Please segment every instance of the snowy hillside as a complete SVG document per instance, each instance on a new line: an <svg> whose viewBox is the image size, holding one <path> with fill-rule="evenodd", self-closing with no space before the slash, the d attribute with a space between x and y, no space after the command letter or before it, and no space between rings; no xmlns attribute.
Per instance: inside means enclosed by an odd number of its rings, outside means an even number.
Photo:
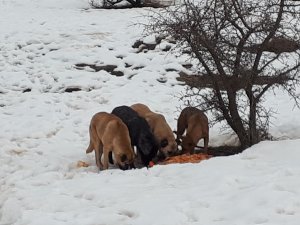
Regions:
<svg viewBox="0 0 300 225"><path fill-rule="evenodd" d="M261 143L238 155L227 157L218 157L196 164L171 165L125 171L114 169L98 173L95 163L94 154L84 154L89 141L88 128L92 114L101 111L110 112L114 107L142 102L155 111L164 114L171 127L175 129L181 103L176 96L186 88L177 81L178 71L185 70L186 57L178 57L162 50L167 43L163 42L152 51L139 53L131 46L143 36L143 28L137 24L146 22L147 9L97 10L90 9L87 0L0 0L0 187L0 224L32 225L49 224L107 225L126 224L146 225L191 224L219 225L238 224L298 225L300 218L300 122L299 109L294 108L290 99L279 91L275 97L269 92L267 104L277 112L276 117L272 118L271 133L278 141ZM235 144L237 138L219 130L220 124L210 129L210 146ZM93 67L81 65L114 66L109 72L102 70L95 72ZM79 159L92 165L86 168L77 168L76 164ZM153 43L154 37L145 37L144 42Z"/></svg>

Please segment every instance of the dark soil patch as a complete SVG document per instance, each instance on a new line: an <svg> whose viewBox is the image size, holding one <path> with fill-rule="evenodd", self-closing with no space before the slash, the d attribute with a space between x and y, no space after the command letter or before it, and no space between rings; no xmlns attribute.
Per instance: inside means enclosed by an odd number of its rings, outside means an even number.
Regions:
<svg viewBox="0 0 300 225"><path fill-rule="evenodd" d="M208 150L208 154L214 156L228 156L237 154L242 152L244 150L239 146L220 146L216 147L209 147ZM203 149L199 148L197 148L196 150L195 148L195 153L203 153Z"/></svg>
<svg viewBox="0 0 300 225"><path fill-rule="evenodd" d="M182 65L184 68L189 69L193 67L193 64L188 63L186 64L182 64Z"/></svg>
<svg viewBox="0 0 300 225"><path fill-rule="evenodd" d="M23 93L30 92L31 92L31 88L27 88L22 91Z"/></svg>
<svg viewBox="0 0 300 225"><path fill-rule="evenodd" d="M125 74L121 71L116 71L114 70L118 67L115 65L99 65L91 64L81 63L77 63L79 64L75 64L76 69L82 70L86 67L88 67L92 69L96 72L103 70L106 71L111 74L117 76L122 76Z"/></svg>
<svg viewBox="0 0 300 225"><path fill-rule="evenodd" d="M144 66L137 66L132 69L134 70L138 70L144 68Z"/></svg>
<svg viewBox="0 0 300 225"><path fill-rule="evenodd" d="M264 46L263 46L264 51L271 52L278 54L286 52L294 52L300 49L300 43L296 42L297 41L292 40L282 37L274 37ZM262 47L261 45L254 45L252 46L246 47L246 50L252 53L258 54L257 53Z"/></svg>
<svg viewBox="0 0 300 225"><path fill-rule="evenodd" d="M68 87L63 91L68 93L75 92L83 90L82 89L78 87Z"/></svg>
<svg viewBox="0 0 300 225"><path fill-rule="evenodd" d="M104 5L104 6L100 4L96 3L94 3L90 4L93 10L102 9L123 9L140 8L146 7L157 8L164 8L169 6L170 5L159 3L161 2L157 2L147 1L142 3L144 4L131 4L129 3L120 5L116 3L122 2L120 0L119 2L113 3L114 2L109 2L109 4ZM82 9L89 12L91 10L87 9Z"/></svg>
<svg viewBox="0 0 300 225"><path fill-rule="evenodd" d="M157 81L161 83L166 83L167 81L167 79L163 78L158 78Z"/></svg>
<svg viewBox="0 0 300 225"><path fill-rule="evenodd" d="M191 87L202 88L212 88L214 87L213 83L213 79L208 75L203 74L195 75L189 75L181 71L176 79L183 82L187 85ZM245 74L244 77L238 77L230 76L226 77L226 82L223 81L220 75L214 75L214 76L218 83L219 88L222 90L226 90L225 84L232 89L237 90L245 89L247 87L249 79L246 78L247 74ZM284 81L284 78L281 80L276 77L266 76L258 76L254 82L255 85L259 85L276 84L280 84L280 82Z"/></svg>
<svg viewBox="0 0 300 225"><path fill-rule="evenodd" d="M167 72L177 72L179 70L172 68L168 68L164 70Z"/></svg>
<svg viewBox="0 0 300 225"><path fill-rule="evenodd" d="M138 48L137 53L144 52L146 52L150 50L154 50L159 43L160 45L161 41L166 37L162 36L159 36L155 38L155 43L150 43L152 44L146 43L144 43L143 40L139 40L135 41L135 42L132 46L132 48L137 48L137 50ZM169 51L171 48L171 46L167 46L162 50L165 51Z"/></svg>
<svg viewBox="0 0 300 225"><path fill-rule="evenodd" d="M58 49L49 49L49 52L60 50Z"/></svg>
<svg viewBox="0 0 300 225"><path fill-rule="evenodd" d="M135 41L135 42L132 46L132 48L139 48L139 46L143 44L143 41L142 40L139 40Z"/></svg>
<svg viewBox="0 0 300 225"><path fill-rule="evenodd" d="M149 50L154 50L155 49L157 44L148 44L142 43L144 44L140 45L138 51L137 50L138 53L143 52L147 52Z"/></svg>
<svg viewBox="0 0 300 225"><path fill-rule="evenodd" d="M129 81L130 80L137 74L133 74L129 76L128 77Z"/></svg>
<svg viewBox="0 0 300 225"><path fill-rule="evenodd" d="M79 69L84 69L84 67L89 67L97 72L101 70L104 70L108 72L111 72L116 68L118 67L115 65L103 65L99 66L94 64L78 63L80 64L75 64L76 68Z"/></svg>
<svg viewBox="0 0 300 225"><path fill-rule="evenodd" d="M110 72L111 74L117 76L117 77L124 76L124 73L121 71L114 71Z"/></svg>
<svg viewBox="0 0 300 225"><path fill-rule="evenodd" d="M162 49L162 51L166 51L164 52L169 51L170 51L172 47L173 46L167 45L166 44L165 48Z"/></svg>
<svg viewBox="0 0 300 225"><path fill-rule="evenodd" d="M240 147L236 146L220 146L216 147L210 147L208 148L208 152L207 154L211 155L213 157L224 156L228 156L237 154L242 152L244 150ZM156 164L165 160L165 157L161 154L159 153L152 161ZM202 148L198 148L196 149L195 150L195 154L204 153ZM173 156L181 155L181 153L179 152Z"/></svg>

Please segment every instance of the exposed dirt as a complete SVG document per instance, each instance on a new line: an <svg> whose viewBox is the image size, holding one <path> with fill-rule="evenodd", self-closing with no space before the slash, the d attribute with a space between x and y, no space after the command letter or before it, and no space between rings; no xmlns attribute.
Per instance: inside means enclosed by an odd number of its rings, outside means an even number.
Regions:
<svg viewBox="0 0 300 225"><path fill-rule="evenodd" d="M176 79L183 82L187 85L191 87L194 87L213 88L213 80L211 76L200 74L189 75L181 71ZM246 88L250 79L246 79L244 76L247 76L246 72L243 77L236 77L230 76L226 77L226 82L221 81L222 77L219 75L215 75L214 78L218 84L219 88L222 90L226 90L226 88L224 84L232 89L239 90L245 88ZM260 85L260 86L268 84L280 84L284 82L290 78L286 77L281 77L280 79L276 77L266 76L258 76L254 81L255 86L256 85Z"/></svg>
<svg viewBox="0 0 300 225"><path fill-rule="evenodd" d="M217 147L209 147L207 152L209 155L216 156L227 156L237 154L242 152L244 150L241 147L237 146L219 146ZM199 148L197 149L195 149L195 153L203 153L203 150Z"/></svg>
<svg viewBox="0 0 300 225"><path fill-rule="evenodd" d="M96 72L103 70L111 74L112 75L118 76L122 76L125 74L121 71L114 70L118 67L115 65L99 65L91 64L81 63L77 63L79 64L75 64L75 68L81 70L82 70L86 67L88 67L92 69Z"/></svg>

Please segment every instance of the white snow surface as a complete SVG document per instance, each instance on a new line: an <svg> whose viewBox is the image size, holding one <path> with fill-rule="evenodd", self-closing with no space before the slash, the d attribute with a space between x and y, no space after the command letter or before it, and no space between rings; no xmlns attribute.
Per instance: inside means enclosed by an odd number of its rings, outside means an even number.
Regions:
<svg viewBox="0 0 300 225"><path fill-rule="evenodd" d="M243 225L265 224L272 225L298 225L300 220L300 124L299 109L293 107L293 102L279 90L275 96L271 93L266 94L267 104L277 112L276 117L272 118L271 131L276 141L262 142L237 155L226 157L216 157L199 163L161 166L124 171L114 168L99 173L95 165L94 154L84 154L89 141L88 128L92 114L101 111L110 112L114 107L142 102L155 111L164 114L172 129L176 129L176 119L179 114L178 108L183 104L176 98L185 88L175 79L187 58L156 49L147 53L138 53L132 47L135 41L143 37L143 28L137 24L147 22L148 9L97 10L89 8L87 0L0 0L0 186L0 225L14 224L19 225L67 225L132 225L182 225L192 224ZM210 146L236 143L236 137L220 131L220 124L210 129ZM117 66L116 70L123 72L125 76L117 77L103 71L95 72L87 66L80 70L75 67L77 63ZM88 168L79 168L75 165L79 159L90 164ZM79 87L82 91L68 93L63 91L68 87ZM155 36L145 37L145 42L153 43Z"/></svg>

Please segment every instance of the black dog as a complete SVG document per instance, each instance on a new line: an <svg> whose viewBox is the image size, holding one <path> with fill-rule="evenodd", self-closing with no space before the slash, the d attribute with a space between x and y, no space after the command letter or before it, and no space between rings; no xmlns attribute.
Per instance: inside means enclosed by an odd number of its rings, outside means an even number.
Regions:
<svg viewBox="0 0 300 225"><path fill-rule="evenodd" d="M113 109L112 114L117 116L125 123L128 128L132 146L137 146L137 152L141 159L143 164L148 167L151 160L157 155L158 149L158 145L152 132L146 120L138 115L133 109L127 106L120 106Z"/></svg>

